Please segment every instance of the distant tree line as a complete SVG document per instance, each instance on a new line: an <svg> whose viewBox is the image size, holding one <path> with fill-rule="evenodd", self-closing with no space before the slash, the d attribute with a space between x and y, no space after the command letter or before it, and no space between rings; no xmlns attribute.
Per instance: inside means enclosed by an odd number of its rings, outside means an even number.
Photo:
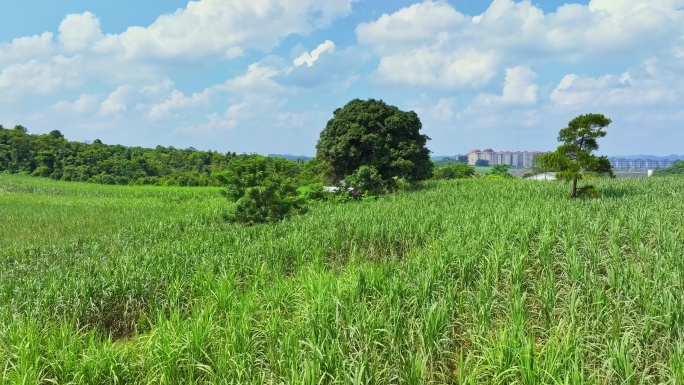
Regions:
<svg viewBox="0 0 684 385"><path fill-rule="evenodd" d="M432 161L436 169L439 169L459 164L464 164L468 161L462 161L458 159L450 157L446 157L441 159Z"/></svg>
<svg viewBox="0 0 684 385"><path fill-rule="evenodd" d="M225 186L224 196L234 203L234 209L225 219L249 225L275 222L306 212L310 203L326 201L343 202L368 198L400 190L412 189L426 179L457 179L475 177L475 168L464 162L466 158L448 158L432 162L426 145L430 137L421 133L422 124L416 112L401 110L380 100L366 100L354 99L341 108L336 109L320 135L315 157L306 161L284 159L291 156L265 157L258 155L244 155L158 146L154 149L103 144L99 139L89 143L69 141L57 130L41 135L30 134L22 125L7 130L0 125L0 172L18 173L67 181L78 181L108 184L187 186ZM578 189L577 183L588 173L613 174L606 157L597 157L591 153L599 148L596 139L607 135L603 130L611 121L598 113L576 117L558 135L562 143L554 153L544 154L537 163L537 168L557 171L558 178L573 181L572 197L596 194L591 185ZM511 178L507 165L496 165L487 173L486 178Z"/></svg>
<svg viewBox="0 0 684 385"><path fill-rule="evenodd" d="M43 135L29 134L25 127L18 125L11 129L0 126L0 172L19 173L59 180L89 182L107 184L194 186L220 185L219 180L213 175L228 169L230 161L239 155L233 152L221 153L214 151L200 151L193 148L183 149L159 146L155 148L130 147L119 145L107 145L98 140L88 143L68 141L58 129Z"/></svg>
<svg viewBox="0 0 684 385"><path fill-rule="evenodd" d="M677 161L670 167L654 171L653 176L664 176L677 175L684 176L684 160Z"/></svg>

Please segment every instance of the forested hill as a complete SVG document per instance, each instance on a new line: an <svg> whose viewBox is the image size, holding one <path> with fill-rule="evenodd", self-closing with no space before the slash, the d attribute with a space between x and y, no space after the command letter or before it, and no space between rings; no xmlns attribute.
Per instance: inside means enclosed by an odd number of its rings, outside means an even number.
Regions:
<svg viewBox="0 0 684 385"><path fill-rule="evenodd" d="M211 177L213 173L226 170L231 158L238 156L230 152L223 154L218 152L157 146L156 148L128 147L120 145L107 145L96 139L93 143L69 141L57 130L41 135L31 134L21 125L8 130L0 125L0 172L21 173L67 181L83 181L108 184L142 184L196 186L217 185L217 181Z"/></svg>

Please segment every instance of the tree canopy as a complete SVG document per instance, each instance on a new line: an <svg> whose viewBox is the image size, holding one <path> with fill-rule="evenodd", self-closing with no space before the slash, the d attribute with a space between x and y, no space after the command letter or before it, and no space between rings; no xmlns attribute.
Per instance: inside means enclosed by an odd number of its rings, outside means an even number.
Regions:
<svg viewBox="0 0 684 385"><path fill-rule="evenodd" d="M154 148L131 147L120 145L108 145L97 139L90 143L68 141L60 131L54 130L47 134L29 134L25 127L19 126L9 129L0 126L0 172L20 173L66 181L76 181L109 184L142 184L195 186L218 185L212 174L227 169L231 159L237 155L233 152L221 153L214 151L201 151L190 148L186 149L158 146Z"/></svg>
<svg viewBox="0 0 684 385"><path fill-rule="evenodd" d="M434 173L433 179L456 179L469 178L475 175L475 168L466 164L467 163L458 162L451 165L444 167L438 168Z"/></svg>
<svg viewBox="0 0 684 385"><path fill-rule="evenodd" d="M426 144L430 138L420 133L422 125L418 115L412 111L403 111L380 100L371 99L367 100L354 99L342 108L338 108L321 133L317 146L317 158L327 164L327 178L333 183L350 178L370 189L390 190L395 186L395 177L411 182L429 179L432 175L433 167Z"/></svg>
<svg viewBox="0 0 684 385"><path fill-rule="evenodd" d="M537 167L544 171L557 171L556 177L561 180L573 181L572 196L577 198L578 194L577 182L584 178L587 173L594 173L613 176L612 167L606 157L598 157L592 153L599 148L597 139L607 136L604 130L611 123L610 119L601 114L585 114L577 117L570 121L567 127L560 130L557 140L562 143L555 152L547 153L539 157Z"/></svg>
<svg viewBox="0 0 684 385"><path fill-rule="evenodd" d="M664 176L677 175L684 176L684 160L680 160L675 162L672 166L667 168L661 169L654 171L653 176Z"/></svg>

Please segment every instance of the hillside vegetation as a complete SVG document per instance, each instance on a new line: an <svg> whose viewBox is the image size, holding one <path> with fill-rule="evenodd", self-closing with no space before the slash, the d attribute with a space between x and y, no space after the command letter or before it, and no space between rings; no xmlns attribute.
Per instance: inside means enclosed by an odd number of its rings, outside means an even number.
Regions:
<svg viewBox="0 0 684 385"><path fill-rule="evenodd" d="M103 184L118 184L188 186L197 186L218 185L213 174L224 171L228 168L231 159L238 155L228 152L224 154L214 151L200 151L193 148L183 149L159 146L154 148L132 147L105 144L98 140L88 143L67 140L60 131L54 130L47 134L29 134L25 127L18 125L11 129L4 128L0 124L0 172L18 173L58 180L87 182Z"/></svg>
<svg viewBox="0 0 684 385"><path fill-rule="evenodd" d="M310 213L278 224L244 227L231 225L220 219L228 208L216 189L111 186L63 182L0 174L0 342L0 383L117 384L424 384L684 384L684 179L596 180L604 198L589 200L569 199L566 184L492 178L428 182L423 191L390 195L378 200L313 206Z"/></svg>
<svg viewBox="0 0 684 385"><path fill-rule="evenodd" d="M680 176L684 175L684 160L679 160L674 163L671 167L656 170L653 174L655 176L667 176L678 175Z"/></svg>

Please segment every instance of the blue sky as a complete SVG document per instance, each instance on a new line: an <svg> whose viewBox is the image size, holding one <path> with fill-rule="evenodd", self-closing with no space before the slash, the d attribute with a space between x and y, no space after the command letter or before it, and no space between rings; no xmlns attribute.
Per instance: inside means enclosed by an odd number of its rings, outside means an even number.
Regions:
<svg viewBox="0 0 684 385"><path fill-rule="evenodd" d="M20 123L36 134L58 129L72 140L95 140L126 145L190 147L225 151L314 155L317 138L335 109L355 98L375 98L420 114L424 132L433 139L427 144L436 156L466 153L474 147L499 150L551 150L557 146L556 135L573 117L586 113L602 113L614 120L601 144L601 155L648 153L659 155L684 152L684 0L587 0L567 4L563 1L381 0L219 0L73 1L33 0L0 3L0 123L7 127Z"/></svg>

